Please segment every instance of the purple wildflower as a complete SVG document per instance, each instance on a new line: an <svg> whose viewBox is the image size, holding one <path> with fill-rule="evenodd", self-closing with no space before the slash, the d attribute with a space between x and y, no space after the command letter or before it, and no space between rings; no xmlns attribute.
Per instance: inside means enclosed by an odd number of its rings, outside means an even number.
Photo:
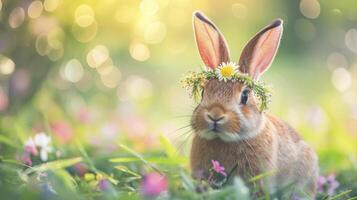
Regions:
<svg viewBox="0 0 357 200"><path fill-rule="evenodd" d="M325 188L324 187L326 183L327 182L326 177L322 176L319 176L317 182L317 189L319 193L323 193Z"/></svg>
<svg viewBox="0 0 357 200"><path fill-rule="evenodd" d="M336 190L339 186L339 182L336 179L335 174L331 174L327 177L327 181L329 185L329 186L327 190L327 194L331 196L334 195L334 194Z"/></svg>
<svg viewBox="0 0 357 200"><path fill-rule="evenodd" d="M104 179L103 179L99 181L98 186L100 190L104 191L109 190L109 189L111 186L110 182L108 180Z"/></svg>
<svg viewBox="0 0 357 200"><path fill-rule="evenodd" d="M335 174L331 174L326 177L323 176L319 176L317 183L317 188L319 193L327 193L327 195L332 196L335 194L336 190L339 186L339 182L336 179Z"/></svg>
<svg viewBox="0 0 357 200"><path fill-rule="evenodd" d="M213 166L212 169L216 172L223 175L223 176L227 176L226 171L225 173L225 168L222 166L221 166L219 162L215 160L211 160L212 166Z"/></svg>
<svg viewBox="0 0 357 200"><path fill-rule="evenodd" d="M293 193L291 196L291 200L300 200L300 197L299 199L298 195L295 194L297 193Z"/></svg>

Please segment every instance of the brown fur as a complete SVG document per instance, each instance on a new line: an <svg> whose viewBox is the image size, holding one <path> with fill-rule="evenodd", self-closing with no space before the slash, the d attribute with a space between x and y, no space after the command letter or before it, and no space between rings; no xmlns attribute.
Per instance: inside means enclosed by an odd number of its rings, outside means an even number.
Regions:
<svg viewBox="0 0 357 200"><path fill-rule="evenodd" d="M247 102L241 102L242 92L248 88L240 82L229 81L225 82L212 79L206 83L201 101L194 111L192 117L192 126L195 133L190 154L190 163L193 174L201 172L207 172L212 167L211 160L218 160L225 168L228 173L237 165L235 175L242 177L247 183L250 178L262 173L273 172L271 175L258 183L271 192L284 188L284 199L289 198L292 193L305 193L311 198L315 197L318 172L318 159L314 150L305 143L294 129L280 119L259 111L253 92L249 93ZM248 73L252 78L257 79L268 69L277 51L282 33L282 20L277 20L266 27L250 40L244 49L240 58L240 71ZM210 68L218 67L217 63L227 62L229 51L224 38L212 22L207 19L203 14L197 12L194 16L194 29L200 54L204 62ZM293 186L287 190L286 186Z"/></svg>
<svg viewBox="0 0 357 200"><path fill-rule="evenodd" d="M203 171L206 172L212 167L211 160L217 160L225 167L227 172L230 172L236 164L238 164L234 174L241 177L246 181L255 176L263 173L272 172L274 175L266 183L276 182L285 183L272 190L280 189L292 184L305 189L309 196L313 198L316 192L317 166L317 157L314 151L303 142L297 133L289 125L270 115L266 115L267 119L266 125L258 136L250 139L237 142L227 143L217 138L212 140L206 140L197 135L194 136L190 155L190 164L193 174ZM289 149L284 146L288 144L296 147L292 149L301 147L301 152L296 152L292 155L289 155L289 152L280 152ZM274 150L274 143L278 143L278 149ZM307 183L301 183L300 179ZM278 156L277 160L272 159Z"/></svg>

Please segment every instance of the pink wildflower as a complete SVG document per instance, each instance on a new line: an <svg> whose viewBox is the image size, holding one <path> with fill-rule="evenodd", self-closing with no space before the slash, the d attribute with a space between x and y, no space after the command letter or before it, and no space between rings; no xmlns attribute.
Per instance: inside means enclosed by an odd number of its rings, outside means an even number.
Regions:
<svg viewBox="0 0 357 200"><path fill-rule="evenodd" d="M72 139L73 135L73 131L70 125L67 123L63 121L60 121L53 123L51 126L53 132L60 141L60 142L65 143L69 142Z"/></svg>
<svg viewBox="0 0 357 200"><path fill-rule="evenodd" d="M32 162L30 154L28 152L24 152L20 157L21 162L26 165L31 166L32 166L33 163Z"/></svg>
<svg viewBox="0 0 357 200"><path fill-rule="evenodd" d="M38 154L38 151L35 144L34 140L31 138L29 138L25 143L24 151L35 156Z"/></svg>
<svg viewBox="0 0 357 200"><path fill-rule="evenodd" d="M151 174L147 174L143 179L140 186L142 195L145 197L156 197L160 195L163 192L167 190L168 184L166 177L157 173L149 173Z"/></svg>
<svg viewBox="0 0 357 200"><path fill-rule="evenodd" d="M225 173L225 168L222 166L221 166L219 162L215 160L211 160L212 166L214 167L212 167L214 171L218 173L224 175L222 176L227 176L226 171Z"/></svg>
<svg viewBox="0 0 357 200"><path fill-rule="evenodd" d="M75 164L74 167L75 170L78 175L82 177L88 172L88 169L86 165L82 162Z"/></svg>
<svg viewBox="0 0 357 200"><path fill-rule="evenodd" d="M83 123L85 123L90 122L91 118L91 115L89 109L86 107L85 106L81 107L76 113L76 116L79 121Z"/></svg>

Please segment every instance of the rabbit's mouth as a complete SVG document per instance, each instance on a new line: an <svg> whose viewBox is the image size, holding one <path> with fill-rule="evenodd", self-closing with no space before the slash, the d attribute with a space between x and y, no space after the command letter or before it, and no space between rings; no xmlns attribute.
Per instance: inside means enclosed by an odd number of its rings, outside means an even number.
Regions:
<svg viewBox="0 0 357 200"><path fill-rule="evenodd" d="M222 126L221 124L217 122L214 122L208 125L209 126L209 130L213 132L218 134L219 133L223 131Z"/></svg>
<svg viewBox="0 0 357 200"><path fill-rule="evenodd" d="M255 136L255 134L240 133L234 132L229 132L222 130L216 130L208 129L204 131L197 132L198 136L204 139L209 140L215 139L217 138L225 142L237 142L243 140L248 139Z"/></svg>
<svg viewBox="0 0 357 200"><path fill-rule="evenodd" d="M264 123L257 123L260 125L252 127L251 127L246 124L239 126L234 129L231 127L227 128L227 124L213 123L207 123L206 126L199 130L197 128L195 131L198 135L199 136L204 139L210 140L218 138L225 142L236 142L254 137L259 133Z"/></svg>
<svg viewBox="0 0 357 200"><path fill-rule="evenodd" d="M196 133L202 138L208 140L216 139L216 138L220 139L225 142L233 142L240 141L240 140L245 138L239 134L235 133L227 132L223 130L217 129L209 129L202 131Z"/></svg>

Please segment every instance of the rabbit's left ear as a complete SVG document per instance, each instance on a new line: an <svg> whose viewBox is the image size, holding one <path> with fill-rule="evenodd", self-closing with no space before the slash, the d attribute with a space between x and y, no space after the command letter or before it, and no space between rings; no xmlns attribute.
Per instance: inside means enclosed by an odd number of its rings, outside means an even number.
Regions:
<svg viewBox="0 0 357 200"><path fill-rule="evenodd" d="M229 53L228 46L226 42L224 37L218 29L202 12L196 11L193 15L193 25L195 37L198 49L201 57L203 61L207 67L213 69L219 66L223 62L229 62Z"/></svg>
<svg viewBox="0 0 357 200"><path fill-rule="evenodd" d="M247 73L253 78L257 80L270 66L273 60L278 49L283 30L282 26L283 22L281 19L277 19L269 25L255 35L245 46L241 55L239 63L240 67L240 71Z"/></svg>

